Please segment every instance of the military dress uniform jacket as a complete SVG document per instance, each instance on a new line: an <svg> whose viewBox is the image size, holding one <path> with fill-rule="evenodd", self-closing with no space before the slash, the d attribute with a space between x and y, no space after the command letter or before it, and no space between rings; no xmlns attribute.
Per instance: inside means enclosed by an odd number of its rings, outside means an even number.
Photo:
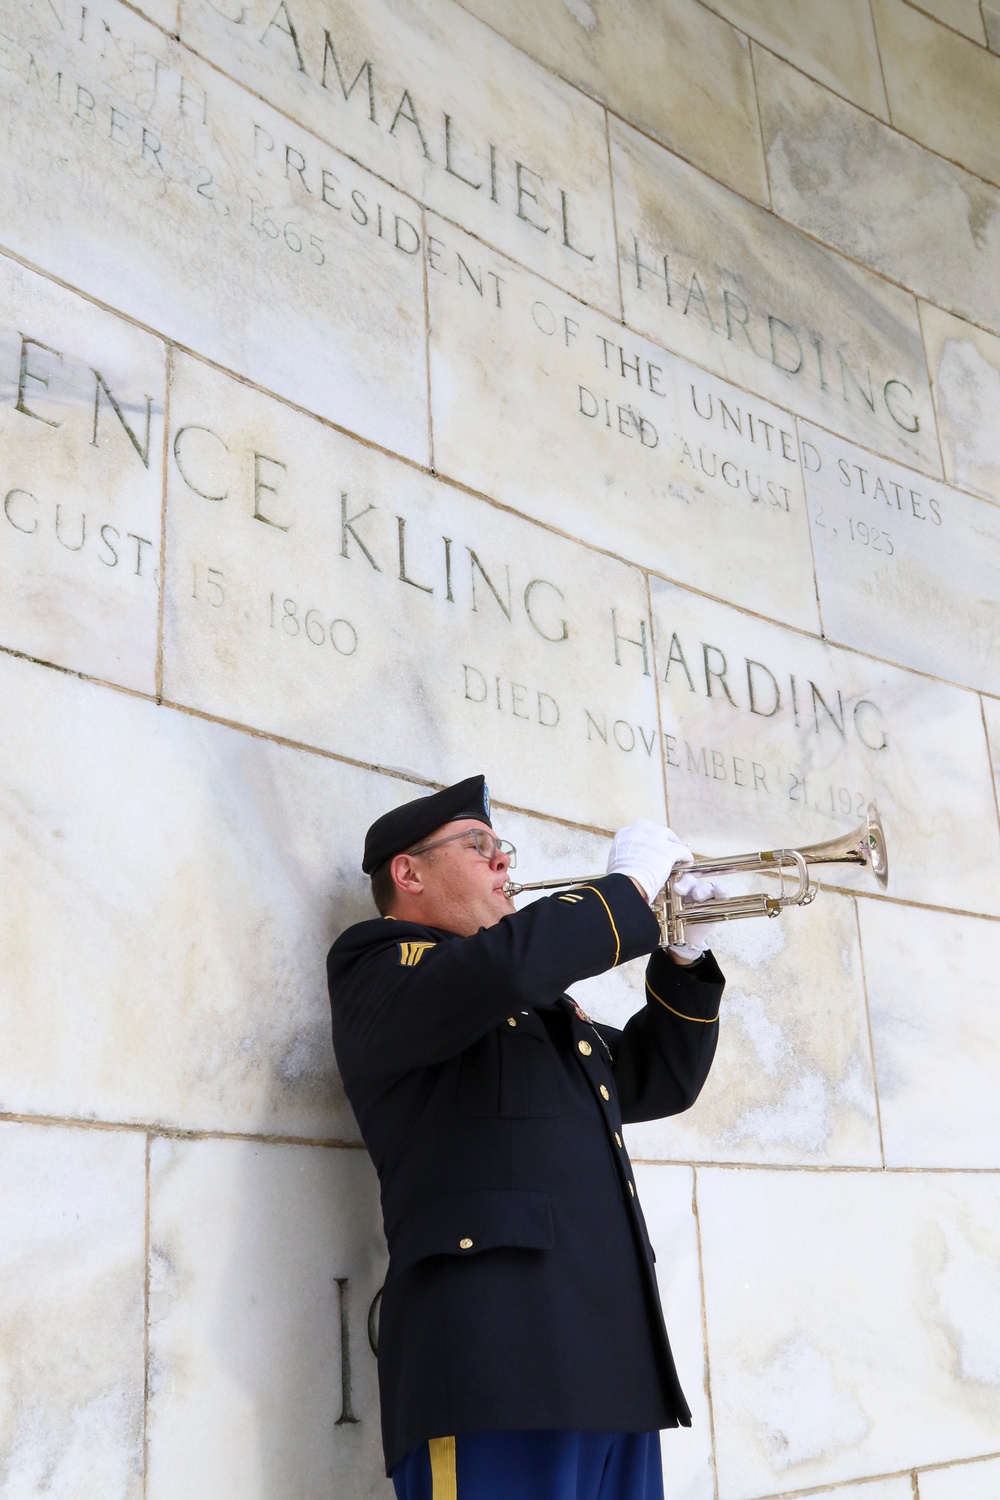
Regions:
<svg viewBox="0 0 1000 1500"><path fill-rule="evenodd" d="M658 948L658 922L628 877L613 875L535 903L468 938L386 917L354 925L336 941L328 960L335 1051L346 1090L378 1174L390 1260L380 1312L379 1377L387 1472L421 1440L471 1431L541 1429L640 1431L691 1423L672 1358L656 1289L653 1255L621 1134L623 1123L678 1113L693 1104L707 1076L716 1046L723 978L712 955L682 969ZM563 991L567 985L649 952L645 1005L620 1031L588 1021Z"/></svg>

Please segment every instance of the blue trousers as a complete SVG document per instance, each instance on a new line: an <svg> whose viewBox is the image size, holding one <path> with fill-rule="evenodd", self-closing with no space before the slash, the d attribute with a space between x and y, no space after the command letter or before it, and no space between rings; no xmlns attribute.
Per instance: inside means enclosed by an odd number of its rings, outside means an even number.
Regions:
<svg viewBox="0 0 1000 1500"><path fill-rule="evenodd" d="M600 1433L558 1430L487 1432L432 1439L415 1447L395 1466L391 1475L398 1500L663 1500L659 1433Z"/></svg>

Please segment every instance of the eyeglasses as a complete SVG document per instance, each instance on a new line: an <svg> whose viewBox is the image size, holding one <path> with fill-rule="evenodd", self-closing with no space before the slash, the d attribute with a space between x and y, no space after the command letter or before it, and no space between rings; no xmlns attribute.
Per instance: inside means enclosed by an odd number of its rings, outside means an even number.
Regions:
<svg viewBox="0 0 1000 1500"><path fill-rule="evenodd" d="M412 855L423 854L443 844L463 839L471 839L476 852L481 856L491 862L499 854L509 858L509 868L516 868L516 847L507 841L498 838L490 831L484 828L472 828L431 842L406 851Z"/></svg>

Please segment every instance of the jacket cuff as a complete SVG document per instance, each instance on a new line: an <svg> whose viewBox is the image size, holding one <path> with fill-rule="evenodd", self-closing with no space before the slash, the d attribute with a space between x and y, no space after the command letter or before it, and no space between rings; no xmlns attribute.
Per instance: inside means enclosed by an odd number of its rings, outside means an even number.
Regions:
<svg viewBox="0 0 1000 1500"><path fill-rule="evenodd" d="M710 950L695 964L687 966L676 965L665 951L658 949L652 954L646 973L646 1003L655 1011L661 1007L682 1019L704 1024L718 1021L719 1005L726 981Z"/></svg>

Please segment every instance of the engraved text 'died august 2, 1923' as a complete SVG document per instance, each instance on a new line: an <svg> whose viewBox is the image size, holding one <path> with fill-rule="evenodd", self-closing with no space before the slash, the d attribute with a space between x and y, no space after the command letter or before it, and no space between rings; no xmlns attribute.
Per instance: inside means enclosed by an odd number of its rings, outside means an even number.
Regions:
<svg viewBox="0 0 1000 1500"><path fill-rule="evenodd" d="M0 143L0 185L7 208L1 242L25 258L244 376L411 458L427 459L423 278L419 206L244 91L115 0L23 6L0 0L0 97L7 125Z"/></svg>
<svg viewBox="0 0 1000 1500"><path fill-rule="evenodd" d="M996 695L1000 694L1000 506L957 490L857 448L803 423L799 428L823 622L826 633L834 639L862 650Z"/></svg>
<svg viewBox="0 0 1000 1500"><path fill-rule="evenodd" d="M489 742L493 792L500 799L609 828L641 803L662 808L662 773L653 678L624 666L625 653L651 649L644 581L638 571L429 478L183 356L175 362L169 459L164 672L167 698L335 752L441 781L459 778Z"/></svg>
<svg viewBox="0 0 1000 1500"><path fill-rule="evenodd" d="M160 341L5 258L0 260L0 645L131 688L151 693L155 688L166 356Z"/></svg>
<svg viewBox="0 0 1000 1500"><path fill-rule="evenodd" d="M431 329L431 381L436 463L440 471L465 481L526 513L679 580L803 627L819 628L798 451L791 417L756 397L750 397L590 310L441 222L429 218L427 242Z"/></svg>

